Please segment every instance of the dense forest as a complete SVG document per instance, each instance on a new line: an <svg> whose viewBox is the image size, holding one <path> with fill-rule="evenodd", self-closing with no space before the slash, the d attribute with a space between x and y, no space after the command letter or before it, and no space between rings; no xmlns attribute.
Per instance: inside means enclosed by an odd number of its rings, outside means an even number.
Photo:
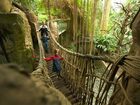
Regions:
<svg viewBox="0 0 140 105"><path fill-rule="evenodd" d="M128 52L132 43L132 36L130 28L130 23L139 8L138 6L140 1L136 0L119 0L121 1L113 0L13 0L19 3L23 6L33 11L38 16L38 20L40 23L44 21L55 20L57 23L60 35L59 40L61 44L70 49L77 52L89 54L112 54L119 55L124 54ZM70 39L72 40L67 40Z"/></svg>
<svg viewBox="0 0 140 105"><path fill-rule="evenodd" d="M0 105L140 105L140 40L140 7L139 9L140 1L138 0L0 0Z"/></svg>

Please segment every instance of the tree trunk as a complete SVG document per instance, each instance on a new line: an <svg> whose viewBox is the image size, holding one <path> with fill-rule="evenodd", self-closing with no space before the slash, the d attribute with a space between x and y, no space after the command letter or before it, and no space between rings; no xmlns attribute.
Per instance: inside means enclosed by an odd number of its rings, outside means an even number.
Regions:
<svg viewBox="0 0 140 105"><path fill-rule="evenodd" d="M105 34L107 31L109 18L110 11L111 5L111 0L104 0L104 4L102 16L100 29L102 34Z"/></svg>
<svg viewBox="0 0 140 105"><path fill-rule="evenodd" d="M131 55L140 56L140 9L139 12L135 18L134 22L132 24L132 30L133 40L133 44L130 50L130 53Z"/></svg>
<svg viewBox="0 0 140 105"><path fill-rule="evenodd" d="M93 3L94 7L93 8L93 14L92 21L93 19L92 24L92 29L93 29L90 37L91 41L90 46L90 54L92 54L94 50L92 49L94 49L93 40L93 39L95 32L96 18L97 9L98 1L100 0L94 0Z"/></svg>

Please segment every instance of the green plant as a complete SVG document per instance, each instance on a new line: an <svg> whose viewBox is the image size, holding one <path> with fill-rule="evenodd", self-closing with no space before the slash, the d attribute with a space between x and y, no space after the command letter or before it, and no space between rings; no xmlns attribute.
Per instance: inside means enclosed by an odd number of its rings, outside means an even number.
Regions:
<svg viewBox="0 0 140 105"><path fill-rule="evenodd" d="M96 49L101 53L105 52L110 53L110 52L114 52L116 48L116 44L117 42L114 36L107 34L109 35L97 35L94 37L94 41Z"/></svg>

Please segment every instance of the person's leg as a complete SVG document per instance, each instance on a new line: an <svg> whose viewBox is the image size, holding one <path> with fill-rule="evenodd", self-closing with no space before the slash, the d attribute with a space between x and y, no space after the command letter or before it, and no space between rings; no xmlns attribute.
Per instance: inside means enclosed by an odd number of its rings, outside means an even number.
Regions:
<svg viewBox="0 0 140 105"><path fill-rule="evenodd" d="M45 52L48 53L48 42L43 43L45 44Z"/></svg>
<svg viewBox="0 0 140 105"><path fill-rule="evenodd" d="M62 78L60 70L58 73L57 71L58 77L58 78Z"/></svg>

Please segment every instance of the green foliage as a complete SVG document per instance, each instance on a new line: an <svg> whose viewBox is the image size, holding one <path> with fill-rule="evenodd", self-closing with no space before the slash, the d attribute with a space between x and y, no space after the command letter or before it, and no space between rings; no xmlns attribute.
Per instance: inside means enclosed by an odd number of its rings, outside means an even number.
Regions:
<svg viewBox="0 0 140 105"><path fill-rule="evenodd" d="M34 4L34 8L33 6L34 10L35 14L36 13L38 17L38 21L41 22L48 20L48 16L46 12L45 6L43 2L43 0L35 0Z"/></svg>
<svg viewBox="0 0 140 105"><path fill-rule="evenodd" d="M118 7L120 7L120 10L116 11L116 10L111 9L108 27L108 31L107 34L109 35L99 35L100 33L100 28L99 30L101 20L103 4L103 0L99 0L98 6L97 9L97 14L95 26L96 26L95 33L96 36L94 37L95 47L101 52L113 52L117 49L118 45L117 45L123 35L124 35L123 40L119 47L120 47L121 53L125 53L128 52L131 43L132 37L131 30L129 29L129 25L133 18L133 17L137 11L138 10L140 1L138 0L126 0L125 4L118 4ZM38 15L38 19L40 23L41 22L47 20L48 20L48 6L49 5L45 4L45 0L13 0L17 2L18 2L22 5L25 6L30 9ZM88 0L85 0L85 5L83 0L76 0L77 5L81 14L81 17L84 13L85 17L83 17L85 27L88 27L89 34L91 33L93 29L92 26L92 17L94 14L88 11L93 9L93 5L92 0L86 1ZM68 9L64 6L69 6L72 8L73 3L72 0L67 0L72 3L68 4L70 5L64 5L64 0L56 0L60 2L55 2L54 0L50 0L50 14L53 18L54 19L59 18L63 18L68 15L65 12L67 11L64 8ZM60 23L58 21L58 26L59 32L60 32L64 31L68 24L66 23ZM128 19L127 24L124 29L124 32L120 32L122 31L123 24L127 16L131 16ZM78 38L81 34L81 31L79 30L77 30L80 34L77 34ZM75 51L74 45L69 45L71 46L70 49L74 49ZM126 14L124 10L125 7L126 11L130 13L131 14ZM82 24L78 24L79 27ZM73 18L71 17L66 17L69 18Z"/></svg>
<svg viewBox="0 0 140 105"><path fill-rule="evenodd" d="M53 16L57 16L58 17L62 14L62 10L60 9L55 8L51 8L50 10L50 14Z"/></svg>
<svg viewBox="0 0 140 105"><path fill-rule="evenodd" d="M33 9L32 8L34 5L36 1L37 0L14 0L12 1L16 2L29 9Z"/></svg>
<svg viewBox="0 0 140 105"><path fill-rule="evenodd" d="M70 50L75 52L76 51L76 47L72 42L71 45L67 47L69 50L70 48Z"/></svg>
<svg viewBox="0 0 140 105"><path fill-rule="evenodd" d="M41 22L48 20L48 16L47 15L39 14L38 15L39 23L43 23Z"/></svg>
<svg viewBox="0 0 140 105"><path fill-rule="evenodd" d="M101 53L108 52L106 53L114 52L116 48L116 42L117 44L115 37L111 35L107 34L109 35L97 35L94 37L94 41L96 49Z"/></svg>
<svg viewBox="0 0 140 105"><path fill-rule="evenodd" d="M67 22L61 21L57 21L58 29L59 33L61 33L66 30L67 26Z"/></svg>
<svg viewBox="0 0 140 105"><path fill-rule="evenodd" d="M138 2L140 1L134 0L129 0L124 4L118 4L119 7L120 5L120 10L118 11L111 10L110 16L109 27L109 33L115 34L113 35L116 37L117 43L118 44L120 45L116 45L119 49L121 51L117 51L121 54L124 54L129 52L130 47L132 43L132 33L129 27L130 27L130 24L132 20L139 8L139 4ZM120 39L123 38L121 43L118 43L122 40Z"/></svg>
<svg viewBox="0 0 140 105"><path fill-rule="evenodd" d="M42 0L13 0L13 1L18 3L27 8L31 10L37 15L38 15L39 22L40 22L44 21L48 19L48 17L46 13L46 8L45 10L44 4Z"/></svg>

